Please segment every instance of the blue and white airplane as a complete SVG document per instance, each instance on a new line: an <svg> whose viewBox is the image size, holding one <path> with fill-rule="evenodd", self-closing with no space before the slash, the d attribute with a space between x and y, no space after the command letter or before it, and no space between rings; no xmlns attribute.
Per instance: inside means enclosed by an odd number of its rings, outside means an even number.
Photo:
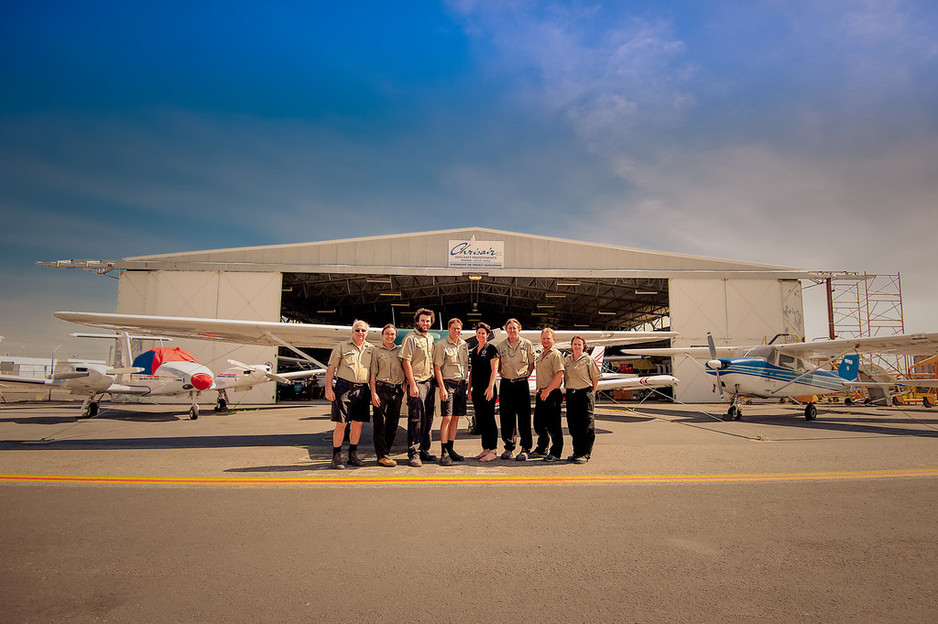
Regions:
<svg viewBox="0 0 938 624"><path fill-rule="evenodd" d="M716 347L712 337L708 332L708 347L632 350L623 350L625 354L668 356L684 355L700 359L708 357L704 365L707 373L714 378L714 391L723 396L724 392L731 394L732 402L726 414L727 419L739 420L742 415L739 403L740 397L779 398L809 397L843 391L852 387L867 386L887 387L897 385L929 386L938 385L936 380L901 380L886 382L858 382L859 353L883 353L903 355L931 355L938 352L938 333L904 335L782 344L770 344L747 347ZM840 368L835 372L808 363L807 357L818 356L833 359L842 358ZM814 420L817 416L816 404L810 400L805 404L805 420Z"/></svg>

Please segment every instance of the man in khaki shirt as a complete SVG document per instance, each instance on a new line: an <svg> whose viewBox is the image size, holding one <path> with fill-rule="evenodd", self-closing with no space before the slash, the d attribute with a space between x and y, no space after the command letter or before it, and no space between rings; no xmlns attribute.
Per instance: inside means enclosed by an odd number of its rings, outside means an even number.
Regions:
<svg viewBox="0 0 938 624"><path fill-rule="evenodd" d="M404 375L400 357L400 346L395 343L398 329L392 324L387 324L382 331L382 343L374 348L372 356L370 385L373 409L373 433L375 450L378 464L387 467L396 466L396 462L388 456L393 445L399 423L403 394Z"/></svg>
<svg viewBox="0 0 938 624"><path fill-rule="evenodd" d="M336 423L333 436L333 455L331 469L344 469L341 459L341 449L345 433L346 423L350 423L348 464L355 466L365 466L356 453L363 423L370 420L369 409L370 401L369 380L373 346L365 340L369 327L365 321L355 320L352 328L353 334L351 339L337 344L330 355L325 381L325 398L332 402L331 419Z"/></svg>
<svg viewBox="0 0 938 624"><path fill-rule="evenodd" d="M499 387L500 401L500 419L502 438L505 450L501 456L502 459L511 459L515 448L514 437L515 428L519 431L521 450L515 459L519 461L527 461L532 445L530 392L528 386L528 379L535 364L535 354L533 346L530 341L520 336L521 324L517 319L512 318L506 323L505 328L508 338L497 345L501 379Z"/></svg>
<svg viewBox="0 0 938 624"><path fill-rule="evenodd" d="M563 444L561 411L563 396L560 388L564 374L564 358L554 344L554 330L546 327L541 333L542 350L536 360L535 368L536 376L536 391L533 424L538 437L536 446L530 454L530 458L543 457L545 461L553 461L562 456Z"/></svg>
<svg viewBox="0 0 938 624"><path fill-rule="evenodd" d="M438 387L441 404L441 425L440 429L442 450L440 464L446 466L452 465L454 461L463 461L464 457L452 449L458 428L459 416L466 416L467 402L467 381L469 369L469 360L468 345L460 336L463 326L460 319L454 318L448 322L449 335L435 345L433 360L436 383Z"/></svg>
<svg viewBox="0 0 938 624"><path fill-rule="evenodd" d="M436 315L432 310L420 308L415 315L416 328L406 336L401 346L400 355L407 393L408 417L408 464L413 467L421 467L423 461L435 461L436 457L430 454L430 438L435 406L435 397L432 390L434 383L432 358L434 342L433 335L429 332Z"/></svg>

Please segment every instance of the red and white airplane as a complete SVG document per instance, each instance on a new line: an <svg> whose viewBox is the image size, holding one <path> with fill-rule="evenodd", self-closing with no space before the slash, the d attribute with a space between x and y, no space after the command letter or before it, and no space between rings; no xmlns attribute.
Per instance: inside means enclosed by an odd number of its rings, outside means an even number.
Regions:
<svg viewBox="0 0 938 624"><path fill-rule="evenodd" d="M115 336L92 336L117 339L116 367L96 363L82 362L69 364L66 370L55 374L49 379L7 375L0 375L0 381L61 386L72 394L86 396L82 408L86 417L97 416L99 401L106 395L169 396L188 395L192 402L188 412L191 420L199 417L199 408L196 402L202 391L218 391L217 412L227 409L227 390L246 390L258 384L273 380L285 382L294 379L325 373L324 369L307 370L281 374L272 373L270 364L248 365L232 360L228 361L234 366L216 375L186 350L176 347L158 347L142 353L131 361L130 336L125 332L120 332Z"/></svg>

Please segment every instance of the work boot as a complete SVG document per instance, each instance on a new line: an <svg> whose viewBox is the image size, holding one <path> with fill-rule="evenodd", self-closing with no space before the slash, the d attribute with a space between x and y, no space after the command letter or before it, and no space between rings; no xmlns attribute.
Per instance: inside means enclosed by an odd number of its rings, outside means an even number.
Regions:
<svg viewBox="0 0 938 624"><path fill-rule="evenodd" d="M439 462L441 466L453 466L453 461L446 449L444 449L441 454L440 462Z"/></svg>
<svg viewBox="0 0 938 624"><path fill-rule="evenodd" d="M448 451L450 458L455 462L461 462L465 460L465 457L457 453L452 447L452 442L449 443Z"/></svg>
<svg viewBox="0 0 938 624"><path fill-rule="evenodd" d="M333 453L332 461L330 467L332 469L336 469L341 470L345 468L345 466L342 462L341 451Z"/></svg>
<svg viewBox="0 0 938 624"><path fill-rule="evenodd" d="M350 448L348 456L348 464L357 467L362 467L366 465L358 456L356 450L351 450Z"/></svg>

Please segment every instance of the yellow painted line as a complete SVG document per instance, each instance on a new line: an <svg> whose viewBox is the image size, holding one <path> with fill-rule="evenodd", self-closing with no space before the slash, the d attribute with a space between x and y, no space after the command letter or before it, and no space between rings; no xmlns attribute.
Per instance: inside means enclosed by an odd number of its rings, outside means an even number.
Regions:
<svg viewBox="0 0 938 624"><path fill-rule="evenodd" d="M938 477L938 469L903 469L835 472L765 473L698 475L589 475L543 476L358 476L351 475L294 477L290 478L198 477L172 477L0 474L0 482L14 482L100 484L194 485L250 485L259 486L282 485L431 485L461 484L472 485L501 484L587 484L688 483L763 482L872 479L911 477Z"/></svg>

